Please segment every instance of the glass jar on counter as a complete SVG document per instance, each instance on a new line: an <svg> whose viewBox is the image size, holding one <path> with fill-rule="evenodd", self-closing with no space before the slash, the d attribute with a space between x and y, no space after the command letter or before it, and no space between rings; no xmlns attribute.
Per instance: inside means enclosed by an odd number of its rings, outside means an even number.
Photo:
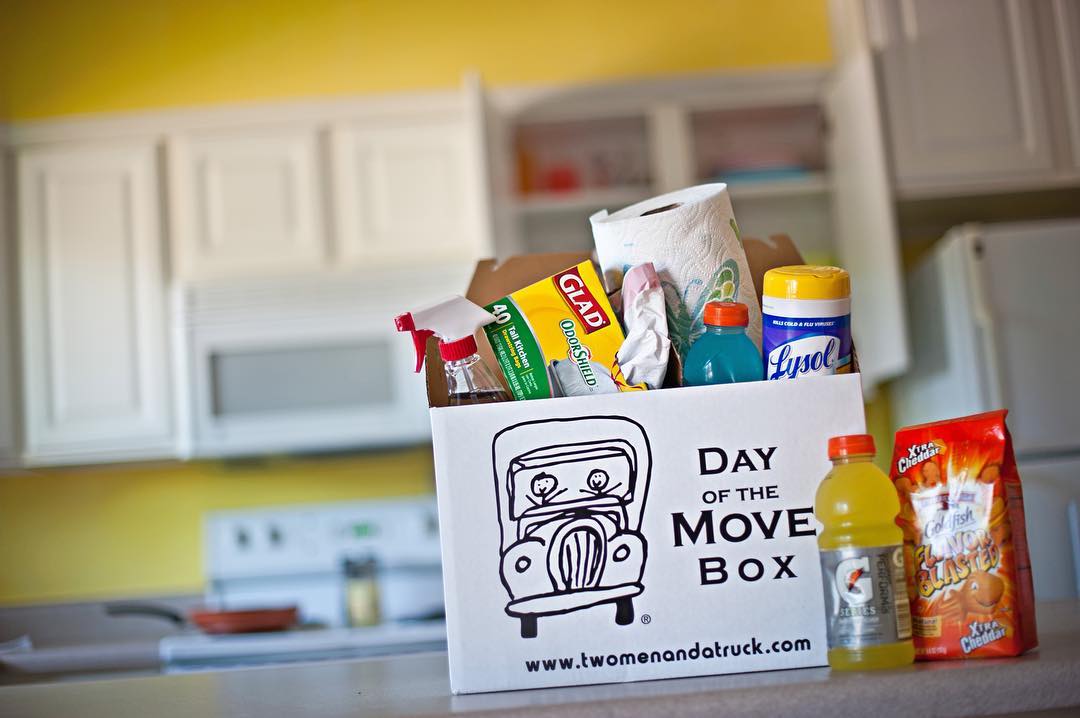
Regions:
<svg viewBox="0 0 1080 718"><path fill-rule="evenodd" d="M376 560L370 556L345 558L343 566L345 581L345 594L347 619L350 626L357 627L377 625L380 621L379 596L377 575L378 567Z"/></svg>

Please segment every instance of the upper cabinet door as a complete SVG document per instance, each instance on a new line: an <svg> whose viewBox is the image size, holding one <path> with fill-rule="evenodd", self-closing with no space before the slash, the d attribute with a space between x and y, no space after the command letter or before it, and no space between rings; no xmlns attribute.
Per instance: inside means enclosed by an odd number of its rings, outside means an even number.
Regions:
<svg viewBox="0 0 1080 718"><path fill-rule="evenodd" d="M882 120L876 92L873 58L862 34L862 6L856 2L833 2L834 35L837 40L837 61L824 93L829 130L827 147L832 183L834 236L838 261L850 272L852 284L852 331L866 393L871 396L877 384L903 374L911 363L895 213L884 148Z"/></svg>
<svg viewBox="0 0 1080 718"><path fill-rule="evenodd" d="M879 34L885 101L890 126L892 157L898 185L902 191L936 185L972 185L1016 184L1046 176L1054 170L1051 134L1039 60L1034 3L1012 0L873 0L871 31Z"/></svg>
<svg viewBox="0 0 1080 718"><path fill-rule="evenodd" d="M156 150L150 142L88 147L58 146L21 149L18 158L19 199L18 204L25 414L25 450L28 463L78 462L168 455L172 453L174 436L168 358Z"/></svg>
<svg viewBox="0 0 1080 718"><path fill-rule="evenodd" d="M319 134L312 128L246 128L233 131L186 135L169 141L169 155L173 270L180 278L191 279L286 272L320 268L327 260Z"/></svg>
<svg viewBox="0 0 1080 718"><path fill-rule="evenodd" d="M478 225L477 246L481 257L495 256L501 259L523 251L516 213L509 198L515 189L511 178L515 170L510 151L512 127L507 117L496 108L478 73L466 73L463 90L466 130L468 137L468 153L473 159L476 174L477 210Z"/></svg>
<svg viewBox="0 0 1080 718"><path fill-rule="evenodd" d="M337 126L331 133L335 210L338 257L346 263L359 265L432 263L459 260L469 261L491 252L490 227L485 176L482 166L481 132L461 111L386 118L371 118Z"/></svg>
<svg viewBox="0 0 1080 718"><path fill-rule="evenodd" d="M1057 46L1063 90L1062 94L1065 107L1068 136L1072 151L1072 168L1080 171L1080 4L1074 0L1053 0L1051 8L1053 22L1057 36Z"/></svg>

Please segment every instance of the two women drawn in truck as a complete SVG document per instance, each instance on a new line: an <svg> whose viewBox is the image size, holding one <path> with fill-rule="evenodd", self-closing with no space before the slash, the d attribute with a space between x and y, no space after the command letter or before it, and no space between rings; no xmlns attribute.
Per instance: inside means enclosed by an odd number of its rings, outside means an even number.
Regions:
<svg viewBox="0 0 1080 718"><path fill-rule="evenodd" d="M493 465L501 535L500 578L510 597L505 612L519 620L522 638L537 636L537 617L562 614L605 604L614 604L616 624L626 625L634 621L633 598L643 592L642 580L648 545L640 529L651 469L651 452L647 436L638 422L616 415L522 422L498 432L493 441Z"/></svg>

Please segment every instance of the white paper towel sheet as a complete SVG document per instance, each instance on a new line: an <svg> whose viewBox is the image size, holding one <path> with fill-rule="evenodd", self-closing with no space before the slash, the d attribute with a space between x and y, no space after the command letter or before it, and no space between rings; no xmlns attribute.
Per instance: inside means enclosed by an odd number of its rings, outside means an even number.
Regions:
<svg viewBox="0 0 1080 718"><path fill-rule="evenodd" d="M685 357L693 341L704 331L703 312L707 301L737 301L746 304L750 313L747 333L760 349L761 339L761 315L757 297L725 183L711 183L692 187L651 198L613 213L603 209L590 218L599 261L606 278L612 273L623 274L630 268L646 262L653 262L663 286L671 341L680 357Z"/></svg>
<svg viewBox="0 0 1080 718"><path fill-rule="evenodd" d="M622 285L622 314L627 336L616 355L627 382L631 384L644 383L650 389L661 388L666 373L671 345L662 286L652 263L648 262L632 268L626 272Z"/></svg>

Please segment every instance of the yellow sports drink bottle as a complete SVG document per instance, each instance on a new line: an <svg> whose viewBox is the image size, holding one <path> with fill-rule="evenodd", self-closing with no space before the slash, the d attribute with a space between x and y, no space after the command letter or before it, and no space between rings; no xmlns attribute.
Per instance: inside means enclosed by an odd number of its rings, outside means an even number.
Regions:
<svg viewBox="0 0 1080 718"><path fill-rule="evenodd" d="M825 598L829 664L833 669L852 670L897 667L914 661L909 603L905 583L902 532L895 522L901 507L896 491L888 477L872 463L875 452L873 436L863 434L833 437L827 445L833 467L818 488L815 500L815 514L824 527L818 538Z"/></svg>

